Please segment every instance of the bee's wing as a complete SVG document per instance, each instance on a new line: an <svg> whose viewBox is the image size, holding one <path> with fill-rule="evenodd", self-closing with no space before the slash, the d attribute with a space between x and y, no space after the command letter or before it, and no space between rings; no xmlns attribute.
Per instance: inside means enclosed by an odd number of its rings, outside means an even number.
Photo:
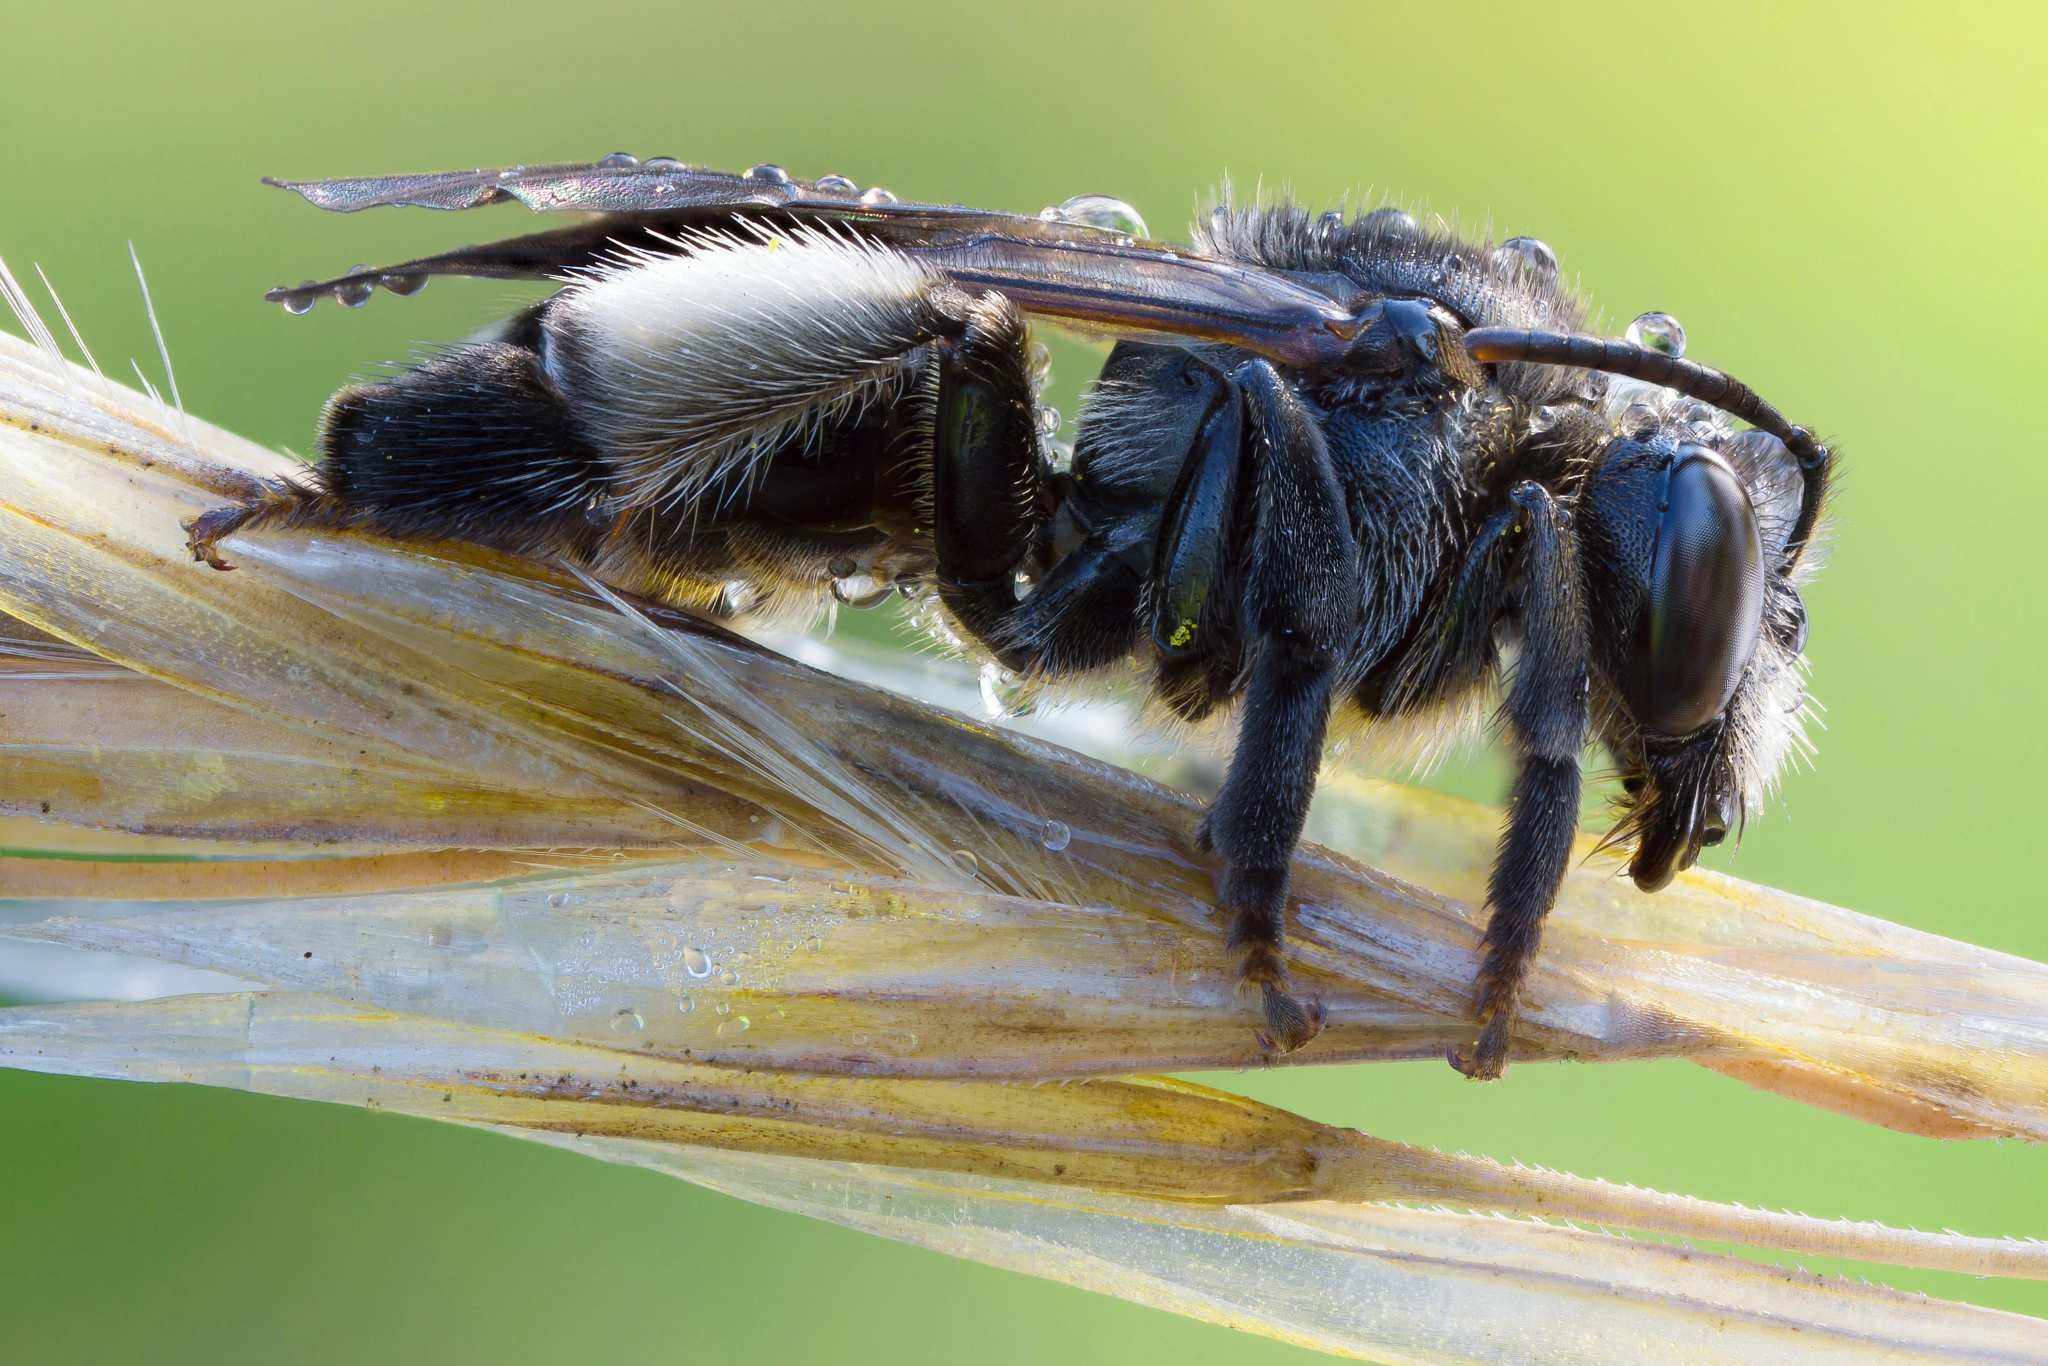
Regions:
<svg viewBox="0 0 2048 1366"><path fill-rule="evenodd" d="M384 205L456 209L516 201L538 212L592 212L604 215L584 224L269 291L266 298L301 312L329 292L357 300L375 284L406 294L433 274L545 279L617 258L623 249L676 253L678 237L751 223L761 228L812 226L855 234L916 256L970 294L999 291L1030 313L1109 333L1165 333L1236 344L1286 362L1311 363L1340 355L1359 326L1346 303L1272 272L1197 255L1174 246L1077 223L945 205L868 202L856 194L816 183L724 173L657 160L308 182L271 181L324 208L346 212Z"/></svg>

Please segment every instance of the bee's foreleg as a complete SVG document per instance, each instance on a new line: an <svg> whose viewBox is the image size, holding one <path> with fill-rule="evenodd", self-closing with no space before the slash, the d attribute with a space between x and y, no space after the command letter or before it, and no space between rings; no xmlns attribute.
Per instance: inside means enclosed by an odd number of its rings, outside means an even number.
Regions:
<svg viewBox="0 0 2048 1366"><path fill-rule="evenodd" d="M1245 395L1254 528L1243 564L1246 628L1256 645L1235 753L1206 825L1207 838L1229 863L1218 879L1219 901L1230 918L1229 943L1243 952L1238 980L1261 991L1270 1047L1287 1052L1307 1044L1323 1027L1319 1005L1304 1006L1291 995L1281 951L1290 866L1313 794L1335 686L1347 646L1357 633L1361 593L1359 554L1340 485L1318 426L1268 364L1255 360L1231 376Z"/></svg>
<svg viewBox="0 0 2048 1366"><path fill-rule="evenodd" d="M1577 823L1581 781L1579 761L1588 722L1587 629L1571 536L1556 500L1540 486L1530 482L1514 490L1512 511L1503 525L1519 595L1520 652L1503 712L1508 734L1522 761L1489 885L1490 920L1483 941L1485 952L1476 987L1475 1016L1482 1029L1473 1054L1451 1049L1448 1060L1460 1071L1475 1078L1497 1078L1504 1069L1523 982L1540 942L1541 929L1567 867Z"/></svg>

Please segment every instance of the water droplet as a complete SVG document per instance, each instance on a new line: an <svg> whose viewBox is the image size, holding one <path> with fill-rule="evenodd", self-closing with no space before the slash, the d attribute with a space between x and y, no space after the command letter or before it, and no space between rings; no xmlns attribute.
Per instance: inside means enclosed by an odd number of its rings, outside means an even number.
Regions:
<svg viewBox="0 0 2048 1366"><path fill-rule="evenodd" d="M953 861L958 868L972 876L979 876L980 870L980 861L977 855L970 850L962 849L954 849L951 856Z"/></svg>
<svg viewBox="0 0 2048 1366"><path fill-rule="evenodd" d="M876 584L865 575L835 580L832 590L835 600L841 604L857 610L865 610L879 605L888 599L892 591L892 586L887 584Z"/></svg>
<svg viewBox="0 0 2048 1366"><path fill-rule="evenodd" d="M714 1013L719 1016L723 1017L729 1014L731 1009L730 1002L721 1000L714 1005Z"/></svg>
<svg viewBox="0 0 2048 1366"><path fill-rule="evenodd" d="M692 1014L696 1009L696 1001L686 993L678 1001L678 1011L682 1014Z"/></svg>
<svg viewBox="0 0 2048 1366"><path fill-rule="evenodd" d="M1559 270L1558 258L1548 244L1535 237L1522 236L1506 240L1499 249L1500 256L1508 263L1515 264L1543 279L1555 279Z"/></svg>
<svg viewBox="0 0 2048 1366"><path fill-rule="evenodd" d="M1345 220L1342 214L1334 209L1320 214L1316 225L1318 232L1326 236L1334 236L1341 233L1345 226Z"/></svg>
<svg viewBox="0 0 2048 1366"><path fill-rule="evenodd" d="M823 950L824 946L824 942L822 938L817 936L813 936L806 941L805 946L808 951L813 952L819 952Z"/></svg>
<svg viewBox="0 0 2048 1366"><path fill-rule="evenodd" d="M639 159L628 153L620 152L615 152L600 159L597 165L602 168L613 169L619 169L636 167L640 165Z"/></svg>
<svg viewBox="0 0 2048 1366"><path fill-rule="evenodd" d="M703 978L710 976L712 964L707 954L701 949L691 946L686 946L683 951L683 962L686 970L692 977Z"/></svg>
<svg viewBox="0 0 2048 1366"><path fill-rule="evenodd" d="M1361 220L1368 233L1391 236L1413 236L1420 230L1415 217L1400 209L1389 205L1373 210Z"/></svg>
<svg viewBox="0 0 2048 1366"><path fill-rule="evenodd" d="M730 987L736 985L739 979L737 972L729 969L720 973L718 981L723 985Z"/></svg>
<svg viewBox="0 0 2048 1366"><path fill-rule="evenodd" d="M1035 389L1041 389L1052 381L1052 357L1050 349L1043 342L1034 340L1030 345L1029 356L1029 369Z"/></svg>
<svg viewBox="0 0 2048 1366"><path fill-rule="evenodd" d="M646 160L643 165L646 169L664 172L676 171L685 169L685 163L675 158L663 156L657 156Z"/></svg>
<svg viewBox="0 0 2048 1366"><path fill-rule="evenodd" d="M573 899L569 894L557 892L549 894L547 898L547 904L552 908L562 908L571 904Z"/></svg>
<svg viewBox="0 0 2048 1366"><path fill-rule="evenodd" d="M317 294L302 293L288 297L282 301L286 311L293 315L303 315L310 312L317 302ZM305 280L299 287L302 291L318 283L312 280Z"/></svg>
<svg viewBox="0 0 2048 1366"><path fill-rule="evenodd" d="M863 204L874 206L881 206L897 204L898 200L894 194L887 190L878 186L870 189L861 194L860 199Z"/></svg>
<svg viewBox="0 0 2048 1366"><path fill-rule="evenodd" d="M1646 312L1635 319L1627 328L1626 339L1630 342L1662 353L1673 358L1683 358L1686 350L1686 335L1683 327L1675 317L1662 312Z"/></svg>
<svg viewBox="0 0 2048 1366"><path fill-rule="evenodd" d="M644 1020L637 1010L630 1008L622 1008L615 1013L610 1023L611 1030L616 1033L627 1034L640 1032L644 1027Z"/></svg>
<svg viewBox="0 0 2048 1366"><path fill-rule="evenodd" d="M851 1037L851 1042L857 1046L865 1046L869 1041L868 1036L864 1033L854 1033Z"/></svg>
<svg viewBox="0 0 2048 1366"><path fill-rule="evenodd" d="M333 294L336 301L349 308L360 308L368 301L375 289L375 279L347 279L333 286ZM349 274L353 276L368 272L370 268L362 264L352 268Z"/></svg>
<svg viewBox="0 0 2048 1366"><path fill-rule="evenodd" d="M791 178L783 168L773 164L763 163L751 167L743 174L746 180L779 184L788 184Z"/></svg>
<svg viewBox="0 0 2048 1366"><path fill-rule="evenodd" d="M750 1027L750 1019L745 1016L736 1016L719 1024L716 1029L716 1035L720 1038L734 1037L747 1031Z"/></svg>
<svg viewBox="0 0 2048 1366"><path fill-rule="evenodd" d="M913 1053L918 1047L918 1036L912 1031L895 1031L886 1036L885 1042L892 1051L899 1053Z"/></svg>
<svg viewBox="0 0 2048 1366"><path fill-rule="evenodd" d="M1038 424L1040 432L1048 436L1056 434L1062 425L1062 415L1058 409L1051 407L1040 407L1038 411Z"/></svg>
<svg viewBox="0 0 2048 1366"><path fill-rule="evenodd" d="M1660 416L1657 409L1649 403L1639 401L1630 404L1624 409L1621 420L1622 430L1637 439L1646 438L1654 433L1660 424Z"/></svg>
<svg viewBox="0 0 2048 1366"><path fill-rule="evenodd" d="M431 278L425 274L387 274L380 277L379 284L389 293L403 297L415 295L425 288Z"/></svg>
<svg viewBox="0 0 2048 1366"><path fill-rule="evenodd" d="M1071 829L1065 822L1055 819L1048 819L1043 824L1040 831L1040 839L1046 849L1056 852L1067 848L1071 840Z"/></svg>
<svg viewBox="0 0 2048 1366"><path fill-rule="evenodd" d="M839 194L856 194L860 191L856 183L849 178L835 174L829 174L818 178L815 184L817 189Z"/></svg>
<svg viewBox="0 0 2048 1366"><path fill-rule="evenodd" d="M1032 710L1027 700L1024 680L993 661L983 664L978 674L978 683L982 702L987 715L993 719L1026 715Z"/></svg>
<svg viewBox="0 0 2048 1366"><path fill-rule="evenodd" d="M1059 222L1098 229L1133 238L1149 237L1149 228L1136 209L1124 201L1106 195L1078 195L1059 205L1046 208L1039 215L1042 221Z"/></svg>

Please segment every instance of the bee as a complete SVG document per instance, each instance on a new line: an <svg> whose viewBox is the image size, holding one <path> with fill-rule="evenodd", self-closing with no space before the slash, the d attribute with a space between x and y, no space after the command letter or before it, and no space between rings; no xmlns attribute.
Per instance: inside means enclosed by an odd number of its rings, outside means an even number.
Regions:
<svg viewBox="0 0 2048 1366"><path fill-rule="evenodd" d="M1676 320L1647 313L1620 339L1592 336L1547 244L1527 236L1492 245L1386 207L1354 217L1223 199L1184 247L1154 240L1129 205L1088 195L1034 217L906 201L835 175L801 182L771 164L734 174L617 154L591 164L282 184L322 208L525 206L592 215L569 227L269 291L289 311L415 291L437 274L558 281L562 289L486 334L329 400L312 473L189 525L194 557L225 569L218 542L243 526L313 524L464 541L579 565L621 589L709 613L800 611L898 593L934 603L961 638L1030 680L1063 680L1142 660L1156 701L1191 723L1234 708L1238 733L1224 783L1191 839L1222 862L1214 883L1242 986L1260 997L1267 1048L1300 1049L1322 1029L1321 1005L1296 999L1282 954L1290 865L1334 723L1381 727L1483 715L1492 698L1519 765L1491 878L1471 1043L1447 1056L1467 1076L1501 1074L1524 980L1573 847L1586 752L1600 744L1624 775L1619 842L1637 886L1656 891L1758 809L1804 735L1804 581L1831 474L1828 448L1732 377L1688 359ZM1033 320L1116 339L1067 451L1053 443Z"/></svg>

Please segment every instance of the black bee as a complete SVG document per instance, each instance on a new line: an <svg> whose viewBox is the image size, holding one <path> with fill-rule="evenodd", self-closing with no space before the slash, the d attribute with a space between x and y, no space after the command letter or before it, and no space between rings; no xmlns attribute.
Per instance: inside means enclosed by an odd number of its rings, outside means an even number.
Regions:
<svg viewBox="0 0 2048 1366"><path fill-rule="evenodd" d="M505 202L598 214L576 226L270 292L291 311L417 289L433 274L558 279L563 289L494 331L390 378L342 389L327 406L311 481L192 523L194 555L224 569L215 544L241 525L309 522L471 542L582 564L623 589L715 613L772 610L901 592L935 598L957 630L1017 673L1052 680L1146 658L1156 698L1190 721L1237 703L1239 733L1225 783L1195 838L1226 861L1215 883L1244 983L1261 989L1268 1046L1294 1050L1319 1032L1322 1012L1291 997L1281 950L1290 865L1335 713L1376 725L1469 718L1493 691L1521 766L1491 881L1474 1050L1449 1055L1468 1076L1500 1074L1523 980L1568 859L1579 807L1581 754L1597 739L1623 771L1634 882L1657 890L1761 803L1786 757L1804 743L1802 564L1828 491L1829 452L1733 378L1683 359L1682 332L1663 314L1640 318L1625 341L1589 336L1548 246L1526 237L1490 247L1385 208L1353 219L1282 206L1216 208L1188 249L1152 241L1127 205L1088 196L1034 218L898 201L835 176L805 184L768 165L736 176L620 154L592 164L288 185L322 208ZM1070 461L1049 439L1028 317L1119 337L1080 422Z"/></svg>

